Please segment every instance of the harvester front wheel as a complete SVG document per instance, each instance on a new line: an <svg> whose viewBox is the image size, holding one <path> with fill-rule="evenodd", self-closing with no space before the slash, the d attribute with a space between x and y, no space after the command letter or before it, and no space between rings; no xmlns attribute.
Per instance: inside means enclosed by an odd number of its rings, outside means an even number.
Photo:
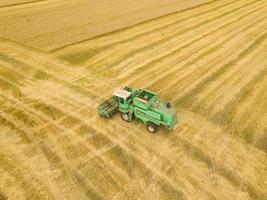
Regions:
<svg viewBox="0 0 267 200"><path fill-rule="evenodd" d="M129 122L130 122L130 117L128 113L121 113L121 117L124 121Z"/></svg>
<svg viewBox="0 0 267 200"><path fill-rule="evenodd" d="M156 133L157 132L157 128L158 128L156 124L152 123L148 123L147 126L147 130L152 133Z"/></svg>

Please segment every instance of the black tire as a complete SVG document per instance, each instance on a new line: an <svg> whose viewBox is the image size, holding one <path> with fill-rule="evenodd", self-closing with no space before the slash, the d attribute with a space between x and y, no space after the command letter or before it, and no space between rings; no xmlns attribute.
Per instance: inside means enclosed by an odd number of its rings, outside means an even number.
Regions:
<svg viewBox="0 0 267 200"><path fill-rule="evenodd" d="M147 130L152 133L156 133L158 128L158 126L156 124L152 123L148 123L147 126Z"/></svg>
<svg viewBox="0 0 267 200"><path fill-rule="evenodd" d="M121 117L124 121L129 122L130 122L130 118L129 113L121 113Z"/></svg>

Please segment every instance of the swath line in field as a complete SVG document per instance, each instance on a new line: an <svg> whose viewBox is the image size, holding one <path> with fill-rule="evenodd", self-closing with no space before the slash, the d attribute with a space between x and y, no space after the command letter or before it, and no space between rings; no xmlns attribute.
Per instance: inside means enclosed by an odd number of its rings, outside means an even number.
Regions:
<svg viewBox="0 0 267 200"><path fill-rule="evenodd" d="M154 71L157 71L159 75L160 73L165 74L162 72L169 72L166 74L176 73L178 69L170 69L165 67L168 66L173 66L169 63L165 63L161 64L163 60L169 58L169 57L173 57L173 62L177 60L177 58L176 54L183 50L183 49L188 47L210 35L222 29L219 29L222 28L226 28L229 24L234 24L238 21L233 21L215 30L200 37L192 41L191 41L178 49L175 50L162 57L158 58L138 67L137 69L134 69L134 73L138 74L137 75L129 77L125 75L121 75L121 81L126 81L127 83L125 84L134 84L132 83L141 81L137 78L152 76L154 74L150 74ZM199 51L203 49L204 48L199 48L201 49L194 50L187 53L190 55L184 55L184 57L188 58L193 55ZM254 22L249 26L246 26L246 28L249 28L256 23L260 22L265 17L261 17L261 18ZM185 66L189 64L193 64L193 62L192 61L184 65L182 66ZM240 17L240 19L248 16L246 16L246 15ZM242 27L242 29L239 33L246 29ZM256 12L254 11L256 10L252 11L250 12ZM145 74L143 73L145 70ZM163 76L162 74L160 77ZM127 73L128 75L128 70Z"/></svg>
<svg viewBox="0 0 267 200"><path fill-rule="evenodd" d="M224 16L237 11L243 8L259 2L260 1L254 1L242 5L236 8L229 10L231 11L226 11L221 14L219 14L215 17L207 19L195 25L191 26L188 27L180 31L177 32L179 33L172 34L169 36L152 43L152 44L149 45L141 48L139 48L131 52L126 54L123 58L120 59L114 63L110 64L107 66L100 67L97 68L97 72L100 72L104 70L112 69L116 69L116 67L120 65L123 62L125 62L125 58L130 58L136 54L144 51L148 49L156 47L162 43L171 39L172 38L185 33L194 29L200 27L220 18L224 17Z"/></svg>
<svg viewBox="0 0 267 200"><path fill-rule="evenodd" d="M162 39L161 40L162 36L155 42L153 41L149 41L151 40L151 36L148 38L150 39L145 42L149 43L148 42L152 44L148 45L141 45L145 47L140 47L134 51L134 52L138 52L138 51L150 46L157 43L161 43L161 41L166 41L170 38L175 37L176 33L177 33L177 29L172 30L174 31L167 31L169 32L168 35L169 35L168 37L166 36ZM119 58L119 61L116 61L117 64L113 64L111 63L107 69L108 70L110 66L111 69L111 65L115 67L118 63L119 62L123 61L127 55L128 51L127 53L125 53L123 60L120 59L122 58ZM86 63L87 67L89 65L91 69L93 67L94 63L94 61L90 60L90 62ZM97 55L97 59L98 57L100 61L104 58L99 55ZM178 29L178 32L180 32L184 31L185 29L184 29L181 31L179 29L178 25L176 25ZM152 35L152 36L159 33L155 32L154 32L150 34ZM108 56L110 55L110 50L107 50ZM98 68L101 67L103 66L94 66ZM221 7L217 8L220 9L223 11ZM134 54L132 50L132 53L131 51L130 54ZM185 30L190 30L190 28L188 28ZM148 37L149 35L145 35L145 37ZM210 17L210 15L207 15L207 17ZM226 5L229 6L229 5L230 4ZM216 11L215 14L217 14ZM133 42L135 41L130 41ZM104 53L106 52L105 50ZM103 54L102 52L101 54Z"/></svg>

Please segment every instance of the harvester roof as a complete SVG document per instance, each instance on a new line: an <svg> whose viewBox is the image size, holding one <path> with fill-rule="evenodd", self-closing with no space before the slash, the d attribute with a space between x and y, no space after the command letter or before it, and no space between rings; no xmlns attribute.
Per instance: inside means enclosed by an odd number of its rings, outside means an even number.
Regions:
<svg viewBox="0 0 267 200"><path fill-rule="evenodd" d="M117 90L115 93L114 91L114 96L117 96L124 99L128 98L131 94L131 92L121 89Z"/></svg>

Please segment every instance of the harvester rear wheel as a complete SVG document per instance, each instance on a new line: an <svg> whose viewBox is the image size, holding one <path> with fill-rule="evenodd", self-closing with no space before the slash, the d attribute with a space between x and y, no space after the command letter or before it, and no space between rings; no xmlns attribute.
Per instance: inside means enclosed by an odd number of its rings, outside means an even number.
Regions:
<svg viewBox="0 0 267 200"><path fill-rule="evenodd" d="M148 123L147 126L147 130L152 133L156 133L157 132L157 128L158 128L156 124L152 123Z"/></svg>
<svg viewBox="0 0 267 200"><path fill-rule="evenodd" d="M124 121L129 122L130 122L130 118L129 113L121 113L121 117Z"/></svg>

